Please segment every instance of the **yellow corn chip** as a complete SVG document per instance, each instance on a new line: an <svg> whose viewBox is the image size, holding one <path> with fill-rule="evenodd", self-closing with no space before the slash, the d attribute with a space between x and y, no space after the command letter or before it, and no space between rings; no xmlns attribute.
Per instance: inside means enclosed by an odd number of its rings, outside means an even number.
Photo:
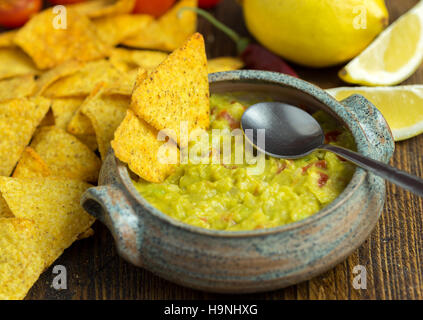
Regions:
<svg viewBox="0 0 423 320"><path fill-rule="evenodd" d="M31 59L21 50L18 48L0 48L0 79L3 79L17 76L28 75L33 75L39 73L39 70L35 66Z"/></svg>
<svg viewBox="0 0 423 320"><path fill-rule="evenodd" d="M197 0L181 0L166 13L158 19L149 24L147 28L139 29L137 36L126 39L123 44L131 47L169 51L173 51L182 45L186 39L196 31L197 15L191 11L185 11L179 14L179 10L184 7L197 7Z"/></svg>
<svg viewBox="0 0 423 320"><path fill-rule="evenodd" d="M13 41L17 31L13 30L15 31L11 31L5 32L0 33L0 47L15 47L14 41Z"/></svg>
<svg viewBox="0 0 423 320"><path fill-rule="evenodd" d="M44 73L38 78L36 83L37 87L34 95L40 95L53 83L58 80L62 78L70 75L77 72L81 67L82 63L74 60L70 60L61 64L56 67L51 69Z"/></svg>
<svg viewBox="0 0 423 320"><path fill-rule="evenodd" d="M153 21L153 17L148 15L141 15L125 14L121 15L109 16L93 20L93 22L97 28L97 32L99 36L104 42L111 46L116 45L120 43L124 40L137 34L139 29L145 29Z"/></svg>
<svg viewBox="0 0 423 320"><path fill-rule="evenodd" d="M157 140L157 131L135 115L129 108L126 116L118 128L115 133L114 139L111 144L116 156L122 161L128 164L129 168L140 177L151 182L161 182L170 174L174 171L174 167L179 159L179 150L176 145L171 139L167 142Z"/></svg>
<svg viewBox="0 0 423 320"><path fill-rule="evenodd" d="M152 70L154 69L167 58L168 54L163 52L158 51L142 50L130 50L122 48L116 48L111 51L110 57L110 61L115 67L120 69L124 71L128 71L137 68L141 68L147 70Z"/></svg>
<svg viewBox="0 0 423 320"><path fill-rule="evenodd" d="M64 130L66 130L68 125L73 117L75 113L79 108L84 100L83 98L58 98L52 100L51 110L52 110L54 118L55 126Z"/></svg>
<svg viewBox="0 0 423 320"><path fill-rule="evenodd" d="M0 104L0 175L5 176L9 176L19 159L24 149L28 144L37 126L43 118L49 109L50 103L48 100L40 97L32 99L14 99Z"/></svg>
<svg viewBox="0 0 423 320"><path fill-rule="evenodd" d="M241 59L236 57L220 57L216 58L210 59L208 61L208 73L222 72L227 71L236 70L240 69L244 67L244 65Z"/></svg>
<svg viewBox="0 0 423 320"><path fill-rule="evenodd" d="M52 68L68 60L87 61L94 60L106 56L109 49L98 37L95 27L87 17L79 14L71 10L67 10L66 17L66 28L57 28L57 20L59 16L50 8L36 15L19 30L14 39L15 43L21 47L33 60L39 69L43 69Z"/></svg>
<svg viewBox="0 0 423 320"><path fill-rule="evenodd" d="M9 218L13 217L13 215L11 211L3 197L2 196L0 191L0 218Z"/></svg>
<svg viewBox="0 0 423 320"><path fill-rule="evenodd" d="M98 149L98 146L95 134L93 135L85 135L81 134L83 135L73 135L79 140L87 146L90 150L94 151Z"/></svg>
<svg viewBox="0 0 423 320"><path fill-rule="evenodd" d="M81 112L80 108L78 108L78 109L73 116L67 127L67 131L72 134L76 136L86 136L95 135L95 131L93 126L89 118Z"/></svg>
<svg viewBox="0 0 423 320"><path fill-rule="evenodd" d="M106 82L110 83L119 81L119 79L124 75L107 61L105 60L98 60L100 61L89 62L77 72L69 76L62 78L54 83L44 92L44 96L49 97L64 97L87 96L93 91L97 83L102 82Z"/></svg>
<svg viewBox="0 0 423 320"><path fill-rule="evenodd" d="M53 176L57 176L93 182L97 181L101 163L97 156L84 144L75 137L71 135L62 129L54 127L43 127L38 132L31 143L31 147L37 152L51 170Z"/></svg>
<svg viewBox="0 0 423 320"><path fill-rule="evenodd" d="M133 69L129 71L124 73L123 77L120 78L119 81L113 83L107 86L105 90L105 94L113 94L131 96L134 88L138 73L141 72L145 72L145 70L141 69Z"/></svg>
<svg viewBox="0 0 423 320"><path fill-rule="evenodd" d="M81 111L90 119L95 131L100 154L103 160L106 156L110 145L110 141L113 140L115 130L116 130L124 118L130 103L130 98L126 96L110 95L112 96L103 95L103 90L100 90L97 94L86 100L81 107Z"/></svg>
<svg viewBox="0 0 423 320"><path fill-rule="evenodd" d="M120 58L115 56L114 61L110 60L113 65L120 70L124 71L123 76L116 82L109 85L104 94L114 94L131 96L134 88L138 72L142 72L148 69L157 67L167 56L165 53L156 51L136 50L129 50L118 48L115 50L122 50L129 55L122 54ZM220 59L220 58L208 60L212 62L212 66L209 65L208 72L217 72L234 70L238 67L242 67L242 65L235 65L236 62L236 58L232 58L224 65L227 62L214 61ZM153 53L153 55L145 60L141 58L144 52ZM130 56L130 51L136 53L140 52L140 55L136 54L134 60ZM135 65L144 66L144 68L134 68ZM140 60L136 61L138 57ZM235 59L233 62L232 59Z"/></svg>
<svg viewBox="0 0 423 320"><path fill-rule="evenodd" d="M46 114L42 120L39 124L39 127L46 126L51 126L55 124L55 122L53 114L50 108L49 110Z"/></svg>
<svg viewBox="0 0 423 320"><path fill-rule="evenodd" d="M39 249L41 241L39 232L34 222L28 219L14 218L0 218L0 300L14 300L23 299L44 269L44 262Z"/></svg>
<svg viewBox="0 0 423 320"><path fill-rule="evenodd" d="M171 137L180 144L180 128L183 122L187 122L188 134L195 129L207 129L209 125L209 88L206 58L203 37L197 32L180 48L171 53L168 58L146 77L143 73L138 77L132 97L131 106L136 115L158 130L163 130Z"/></svg>
<svg viewBox="0 0 423 320"><path fill-rule="evenodd" d="M26 179L18 178L0 177L0 190L14 216L18 218L24 218L33 220L42 234L42 240L38 247L38 251L44 259L44 266L46 267L56 260L58 256L78 238L78 235L86 231L94 222L94 218L85 212L80 205L80 198L82 194L91 185L77 180L71 180L67 178L42 178Z"/></svg>
<svg viewBox="0 0 423 320"><path fill-rule="evenodd" d="M112 15L124 14L132 12L134 8L136 0L92 0L68 6L69 9L76 11L81 14L87 15L88 17L95 18L107 16Z"/></svg>
<svg viewBox="0 0 423 320"><path fill-rule="evenodd" d="M26 97L32 95L35 89L35 81L33 75L24 76L18 77L2 80L0 80L0 102L13 99L17 99Z"/></svg>
<svg viewBox="0 0 423 320"><path fill-rule="evenodd" d="M26 147L13 173L13 177L18 178L30 178L45 177L53 175L51 171L47 165L36 152L32 147Z"/></svg>

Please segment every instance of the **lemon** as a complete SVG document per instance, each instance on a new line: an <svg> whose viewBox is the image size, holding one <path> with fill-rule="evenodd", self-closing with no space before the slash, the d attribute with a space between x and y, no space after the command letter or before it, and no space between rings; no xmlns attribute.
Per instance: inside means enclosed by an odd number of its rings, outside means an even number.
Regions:
<svg viewBox="0 0 423 320"><path fill-rule="evenodd" d="M339 64L349 60L356 56L369 45L374 38L388 25L388 12L383 0L256 0L243 0L243 10L247 28L258 41L273 52L289 60L302 65L314 67L325 67Z"/></svg>
<svg viewBox="0 0 423 320"><path fill-rule="evenodd" d="M402 82L415 72L423 60L423 2L419 2L418 4L389 27L364 51L344 68L340 71L339 75L345 82L367 85L393 85Z"/></svg>
<svg viewBox="0 0 423 320"><path fill-rule="evenodd" d="M385 87L342 87L330 89L326 91L338 100L341 100L355 93L363 95L379 109L390 127L395 140L396 141L404 140L423 133L423 85L405 85L407 86Z"/></svg>

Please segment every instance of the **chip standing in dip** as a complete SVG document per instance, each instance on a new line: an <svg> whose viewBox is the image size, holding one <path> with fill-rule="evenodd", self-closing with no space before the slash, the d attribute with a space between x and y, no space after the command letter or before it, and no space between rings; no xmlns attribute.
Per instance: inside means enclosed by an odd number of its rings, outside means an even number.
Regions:
<svg viewBox="0 0 423 320"><path fill-rule="evenodd" d="M176 219L188 224L210 229L233 231L275 227L301 220L317 212L331 202L341 193L352 177L355 167L332 153L323 151L316 151L301 159L291 160L278 159L266 156L264 160L264 168L259 172L249 171L258 164L235 163L236 139L230 131L239 129L241 116L248 106L256 102L251 97L245 98L246 94L213 94L210 99L211 114L210 119L209 138L211 143L213 130L220 129L223 140L225 135L231 139L231 163L212 163L206 164L194 163L190 157L187 164L182 162L163 183L151 183L141 179L133 183L142 196L158 209ZM327 142L355 150L355 145L352 135L332 118L320 111L313 115L323 127ZM188 148L198 148L205 140L195 139L189 142ZM214 157L216 152L210 147L209 158ZM219 152L218 159L222 158Z"/></svg>

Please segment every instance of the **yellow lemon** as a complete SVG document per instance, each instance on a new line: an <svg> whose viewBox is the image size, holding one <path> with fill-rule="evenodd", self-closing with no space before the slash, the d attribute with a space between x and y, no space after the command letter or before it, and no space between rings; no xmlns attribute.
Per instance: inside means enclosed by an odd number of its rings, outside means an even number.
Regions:
<svg viewBox="0 0 423 320"><path fill-rule="evenodd" d="M401 17L384 31L380 35L372 44L357 57L348 64L345 68L340 71L339 76L346 82L368 85L393 85L402 82L415 72L423 60L423 2L419 2L415 7Z"/></svg>
<svg viewBox="0 0 423 320"><path fill-rule="evenodd" d="M243 11L247 27L257 40L270 50L289 60L302 65L314 67L325 67L339 64L351 59L357 55L368 46L371 41L381 32L388 23L388 12L383 0L251 0L243 0Z"/></svg>
<svg viewBox="0 0 423 320"><path fill-rule="evenodd" d="M341 100L355 93L363 95L379 109L385 118L391 129L395 140L398 141L413 137L423 132L423 85L406 85L408 86L385 87L344 87L329 89L326 91L338 100Z"/></svg>

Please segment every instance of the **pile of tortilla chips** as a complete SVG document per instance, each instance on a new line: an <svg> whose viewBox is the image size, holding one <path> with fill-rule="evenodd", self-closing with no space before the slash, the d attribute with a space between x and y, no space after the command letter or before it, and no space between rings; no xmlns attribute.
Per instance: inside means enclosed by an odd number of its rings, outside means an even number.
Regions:
<svg viewBox="0 0 423 320"><path fill-rule="evenodd" d="M49 8L37 14L19 30L0 33L0 299L22 299L42 272L52 264L74 241L91 235L94 219L81 208L79 201L83 191L97 183L100 167L112 143L116 153L137 174L148 181L159 182L171 173L176 163L162 163L161 157L178 159L181 142L178 123L183 120L189 122L189 130L208 128L209 114L207 73L243 68L239 58L228 57L206 60L203 38L196 32L196 14L190 10L179 13L180 8L197 6L197 0L180 0L166 13L157 19L147 15L131 14L136 0L92 0L66 7L66 19L61 20L58 13ZM162 129L169 130L170 141L157 141L157 134ZM173 87L168 93L160 94L166 87Z"/></svg>

